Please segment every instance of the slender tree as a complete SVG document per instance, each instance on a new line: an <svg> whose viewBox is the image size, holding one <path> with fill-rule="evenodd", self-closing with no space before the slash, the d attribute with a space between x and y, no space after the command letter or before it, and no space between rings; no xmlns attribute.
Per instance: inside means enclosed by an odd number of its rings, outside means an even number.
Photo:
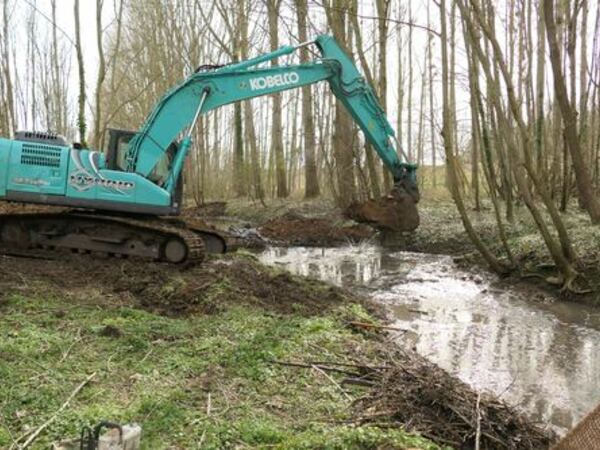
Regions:
<svg viewBox="0 0 600 450"><path fill-rule="evenodd" d="M81 40L80 23L79 0L74 0L75 35L75 42L77 58L79 78L78 114L78 121L79 141L83 147L87 147L86 137L87 129L85 113L86 97L85 74L85 67L83 57L83 50Z"/></svg>
<svg viewBox="0 0 600 450"><path fill-rule="evenodd" d="M317 171L316 154L316 146L315 129L313 113L313 103L312 88L309 86L302 86L302 115L305 169L305 198L314 198L320 195L320 189ZM308 7L307 0L295 0L298 25L299 40L305 43L308 39L307 25L308 15ZM309 58L308 48L304 47L300 50L300 56L301 62L308 62Z"/></svg>
<svg viewBox="0 0 600 450"><path fill-rule="evenodd" d="M582 151L577 130L577 114L573 105L569 98L565 78L562 71L560 50L556 36L556 28L554 6L554 0L543 0L546 29L546 34L550 51L550 59L553 71L555 95L564 119L564 132L566 144L569 151L575 172L578 191L584 206L594 224L600 224L600 200L595 196L589 170Z"/></svg>

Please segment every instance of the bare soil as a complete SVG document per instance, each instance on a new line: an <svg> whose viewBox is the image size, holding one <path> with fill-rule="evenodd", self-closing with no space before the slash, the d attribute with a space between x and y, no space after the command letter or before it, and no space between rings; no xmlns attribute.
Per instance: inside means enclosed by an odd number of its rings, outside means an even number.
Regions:
<svg viewBox="0 0 600 450"><path fill-rule="evenodd" d="M206 261L201 264L174 265L136 260L128 260L75 255L65 252L58 252L50 259L42 254L26 253L29 257L4 255L0 256L0 297L16 292L35 294L43 286L44 294L64 295L84 291L94 291L111 301L169 315L174 315L216 312L230 303L257 305L275 313L308 315L319 314L348 300L349 294L316 281L303 279L284 272L272 271L259 264L252 256L228 255Z"/></svg>
<svg viewBox="0 0 600 450"><path fill-rule="evenodd" d="M287 205L273 205L266 208L261 205L248 205L238 210L223 202L212 202L201 206L186 209L183 213L186 220L204 220L209 223L214 224L224 233L233 247L259 248L266 245L289 246L321 246L328 247L360 242L374 238L378 233L373 227L350 220L332 205L313 203L304 204L291 202Z"/></svg>
<svg viewBox="0 0 600 450"><path fill-rule="evenodd" d="M358 242L372 238L375 234L375 230L368 226L360 224L340 224L325 218L313 218L305 217L294 212L290 212L280 217L268 221L259 227L260 234L275 243L289 245L318 246L332 246Z"/></svg>

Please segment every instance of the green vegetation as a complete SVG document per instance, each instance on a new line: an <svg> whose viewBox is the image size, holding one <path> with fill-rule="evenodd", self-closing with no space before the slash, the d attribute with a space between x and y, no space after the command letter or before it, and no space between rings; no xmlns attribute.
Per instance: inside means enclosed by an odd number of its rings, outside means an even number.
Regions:
<svg viewBox="0 0 600 450"><path fill-rule="evenodd" d="M76 435L82 426L106 419L124 422L134 421L143 424L143 448L310 448L336 449L357 448L407 448L434 449L438 447L425 440L402 431L345 425L352 416L352 401L365 392L360 387L348 388L349 397L331 379L315 370L278 365L272 361L347 360L359 350L362 357L377 359L377 340L351 330L344 325L348 316L369 314L359 305L343 305L317 316L274 313L258 305L228 303L215 314L172 317L114 303L90 289L83 293L58 295L37 285L36 294L8 294L0 300L0 423L0 448L8 448L14 440L35 429L55 412L78 384L94 371L98 374L74 399L69 407L42 434L32 448L45 448L55 440ZM220 296L214 285L209 295Z"/></svg>

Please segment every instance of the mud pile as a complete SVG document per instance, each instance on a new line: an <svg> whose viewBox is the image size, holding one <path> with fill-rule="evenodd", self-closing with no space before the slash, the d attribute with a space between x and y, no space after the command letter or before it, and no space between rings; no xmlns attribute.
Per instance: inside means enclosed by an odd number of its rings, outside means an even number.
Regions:
<svg viewBox="0 0 600 450"><path fill-rule="evenodd" d="M270 311L283 314L290 313L306 315L320 314L326 310L348 300L349 295L340 289L264 267L249 255L232 254L206 261L200 265L173 265L143 261L73 255L65 252L56 254L52 259L31 254L27 257L0 255L0 297L16 293L52 295L86 295L93 290L100 299L105 298L108 303L124 304L170 315L211 313L220 311L225 305L259 305Z"/></svg>
<svg viewBox="0 0 600 450"><path fill-rule="evenodd" d="M323 246L340 245L350 243L355 243L369 239L375 235L375 231L368 225L341 223L325 218L309 218L294 212L290 212L282 216L269 220L259 228L261 235L279 244L310 246Z"/></svg>

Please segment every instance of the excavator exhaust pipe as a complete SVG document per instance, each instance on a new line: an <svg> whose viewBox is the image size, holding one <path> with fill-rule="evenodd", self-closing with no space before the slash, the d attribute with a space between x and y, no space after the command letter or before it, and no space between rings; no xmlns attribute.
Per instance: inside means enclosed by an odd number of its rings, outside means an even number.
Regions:
<svg viewBox="0 0 600 450"><path fill-rule="evenodd" d="M418 187L415 180L409 177L405 177L395 183L393 188L388 196L377 199L373 199L359 203L355 203L349 206L346 211L346 215L350 218L358 222L365 223L383 231L404 232L411 232L417 229L420 223L420 219L417 207L420 197Z"/></svg>

